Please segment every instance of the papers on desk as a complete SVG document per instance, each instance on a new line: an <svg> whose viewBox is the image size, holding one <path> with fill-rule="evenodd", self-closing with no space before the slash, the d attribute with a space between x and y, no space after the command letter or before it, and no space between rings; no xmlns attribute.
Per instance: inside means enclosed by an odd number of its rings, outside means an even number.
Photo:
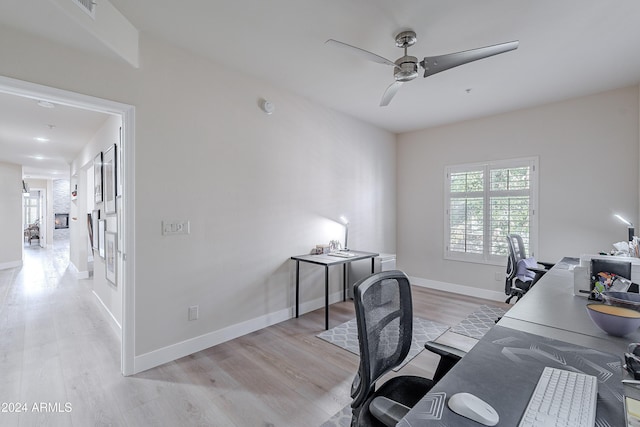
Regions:
<svg viewBox="0 0 640 427"><path fill-rule="evenodd" d="M327 255L332 256L344 258L348 258L356 256L356 254L347 252L332 252Z"/></svg>

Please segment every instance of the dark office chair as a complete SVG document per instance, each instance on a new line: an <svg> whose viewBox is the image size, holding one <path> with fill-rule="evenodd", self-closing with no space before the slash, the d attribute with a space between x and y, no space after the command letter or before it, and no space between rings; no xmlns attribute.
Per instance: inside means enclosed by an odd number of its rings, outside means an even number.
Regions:
<svg viewBox="0 0 640 427"><path fill-rule="evenodd" d="M505 286L505 294L509 296L504 303L509 303L512 298L516 297L515 303L555 264L544 262L538 262L533 258L527 258L522 237L516 234L509 234L507 238L509 254L507 264Z"/></svg>
<svg viewBox="0 0 640 427"><path fill-rule="evenodd" d="M440 355L441 359L433 380L414 376L398 376L390 379L375 390L376 381L403 362L411 347L413 323L412 303L410 281L402 271L385 271L360 280L354 287L354 301L356 313L360 354L360 365L352 386L352 427L367 427L394 426L464 354L462 351L432 342L425 344L426 348Z"/></svg>

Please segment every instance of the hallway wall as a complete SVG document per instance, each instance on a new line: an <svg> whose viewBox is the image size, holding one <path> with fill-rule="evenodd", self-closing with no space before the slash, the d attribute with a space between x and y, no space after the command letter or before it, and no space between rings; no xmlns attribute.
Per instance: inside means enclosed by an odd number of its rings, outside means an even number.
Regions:
<svg viewBox="0 0 640 427"><path fill-rule="evenodd" d="M0 269L10 268L22 265L22 240L23 236L22 227L22 166L3 162L0 162L0 199L3 203L0 203Z"/></svg>

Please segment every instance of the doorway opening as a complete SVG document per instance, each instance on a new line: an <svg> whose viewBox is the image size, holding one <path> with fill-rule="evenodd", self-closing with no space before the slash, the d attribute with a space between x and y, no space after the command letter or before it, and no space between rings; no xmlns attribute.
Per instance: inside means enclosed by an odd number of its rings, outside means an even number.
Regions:
<svg viewBox="0 0 640 427"><path fill-rule="evenodd" d="M134 323L135 315L134 299L135 257L135 238L134 221L135 199L134 149L135 145L135 108L130 105L77 93L0 76L0 92L82 109L106 113L120 118L122 123L120 141L121 156L119 162L121 173L118 178L120 179L122 191L118 206L120 210L117 233L119 246L118 257L121 272L118 285L121 289L121 317L120 321L121 337L121 371L123 375L130 375L135 373ZM38 203L32 202L30 192L28 208L41 211L35 214L29 213L30 224L34 222L33 215L42 215L42 199ZM38 220L38 237L42 242L46 242L42 230L42 223ZM53 224L47 224L47 228L54 229ZM80 173L81 180L87 174ZM74 221L72 213L70 220ZM69 214L72 212L59 212Z"/></svg>

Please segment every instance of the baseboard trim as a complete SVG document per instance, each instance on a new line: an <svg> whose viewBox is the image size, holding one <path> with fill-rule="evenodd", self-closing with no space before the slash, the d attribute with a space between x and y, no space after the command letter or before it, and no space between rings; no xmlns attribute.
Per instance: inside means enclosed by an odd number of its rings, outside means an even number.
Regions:
<svg viewBox="0 0 640 427"><path fill-rule="evenodd" d="M75 271L78 280L79 279L87 279L91 276L90 275L89 271L79 271L79 270L75 265L73 262L69 262L69 266L73 267L74 272Z"/></svg>
<svg viewBox="0 0 640 427"><path fill-rule="evenodd" d="M135 356L134 365L134 373L138 373L164 364L239 337L292 318L290 307L282 310L262 316L243 322L171 345L141 355Z"/></svg>
<svg viewBox="0 0 640 427"><path fill-rule="evenodd" d="M310 301L305 302L300 304L299 309L299 314L301 315L315 310L320 308L324 308L325 304L325 300L323 296ZM340 291L329 295L329 304L337 303L343 300L343 293ZM292 317L296 316L295 315L295 307L292 307Z"/></svg>
<svg viewBox="0 0 640 427"><path fill-rule="evenodd" d="M456 284L415 277L410 278L412 284L417 286L439 290L453 293L502 302L506 299L506 294L499 292L463 285Z"/></svg>
<svg viewBox="0 0 640 427"><path fill-rule="evenodd" d="M96 299L103 311L110 320L109 323L113 330L117 335L121 343L122 339L122 329L121 325L100 297L95 291L92 291Z"/></svg>
<svg viewBox="0 0 640 427"><path fill-rule="evenodd" d="M16 261L7 262L3 263L0 263L0 270L8 269L13 268L20 267L23 265L23 261L22 260L18 260Z"/></svg>

